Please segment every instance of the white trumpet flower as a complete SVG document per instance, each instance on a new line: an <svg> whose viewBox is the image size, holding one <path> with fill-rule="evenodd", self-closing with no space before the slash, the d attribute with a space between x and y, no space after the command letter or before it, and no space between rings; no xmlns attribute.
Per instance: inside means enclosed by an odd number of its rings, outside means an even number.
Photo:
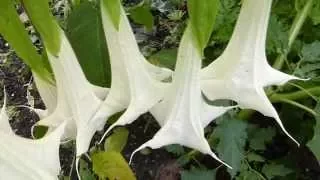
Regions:
<svg viewBox="0 0 320 180"><path fill-rule="evenodd" d="M162 102L153 108L158 108L163 112L156 111L156 117L160 118L161 129L156 134L153 138L138 148L133 154L145 147L158 148L171 144L179 144L196 149L205 154L208 154L220 162L231 168L231 167L220 160L211 150L209 145L204 136L204 128L208 123L207 113L201 113L212 109L207 105L203 105L204 101L201 93L200 84L201 54L197 47L196 47L192 32L190 27L188 27L183 36L180 44L176 68L174 75L172 84ZM216 117L222 114L217 112ZM215 118L211 116L212 119Z"/></svg>
<svg viewBox="0 0 320 180"><path fill-rule="evenodd" d="M38 140L33 140L20 137L14 134L11 128L9 123L9 119L6 113L6 101L4 101L4 104L1 110L0 115L0 176L3 178L13 180L19 180L23 179L30 180L41 180L45 179L52 180L57 180L60 171L59 150L60 139L64 132L64 128L65 124L61 124L58 128L43 138Z"/></svg>
<svg viewBox="0 0 320 180"><path fill-rule="evenodd" d="M163 79L171 76L171 71L154 66L147 62L139 51L128 21L123 9L121 15L121 27L119 32L115 31L113 25L105 27L111 59L112 73L112 83L111 90L95 86L89 83L84 74L78 62L75 54L69 42L64 33L54 21L52 27L56 28L58 40L44 39L45 43L59 43L58 48L51 49L46 47L48 58L56 80L55 86L50 86L37 78L35 78L37 85L46 105L48 107L47 111L37 111L40 117L44 117L36 125L44 125L49 127L49 132L52 131L63 122L67 121L64 138L76 139L76 153L78 157L87 151L92 137L97 130L102 130L108 117L119 111L121 111L128 107L130 102L130 106L123 117L130 117L131 122L140 115L148 110L148 107L153 105L159 101L162 96L158 94L164 83L160 83L158 79ZM103 19L104 24L108 23L108 15L107 12ZM151 99L153 103L147 104L145 99ZM27 4L27 8L32 8L32 4ZM38 21L39 29L43 28ZM131 102L132 98L138 105ZM43 38L47 37L40 32ZM35 13L31 9L29 12ZM141 107L147 105L147 108Z"/></svg>
<svg viewBox="0 0 320 180"><path fill-rule="evenodd" d="M267 61L265 51L265 47L268 24L272 2L272 0L265 0L257 2L256 0L244 0L241 9L239 17L234 31L230 41L222 55L216 60L202 70L201 75L201 86L204 93L210 100L223 99L230 99L236 101L241 108L245 108L257 110L266 116L274 117L277 122L285 134L289 136L294 142L298 143L285 129L275 109L264 92L264 87L271 85L281 85L290 80L297 79L296 77L286 74L272 68Z"/></svg>
<svg viewBox="0 0 320 180"><path fill-rule="evenodd" d="M64 32L60 31L61 45L58 55L52 55L50 51L47 51L49 61L56 79L57 97L57 104L54 112L47 117L39 121L38 125L46 125L53 128L59 126L62 122L67 121L68 123L66 128L65 137L70 138L76 138L77 154L78 156L86 152L89 146L92 137L95 132L102 129L106 119L100 119L100 121L93 119L94 115L101 105L102 101L97 95L98 90L99 97L105 96L106 90L100 89L95 91L93 86L89 83L84 74L70 44L65 36Z"/></svg>
<svg viewBox="0 0 320 180"><path fill-rule="evenodd" d="M110 13L105 6L103 1L101 1L101 6L102 20L109 51L112 73L112 82L110 91L97 116L108 116L126 109L123 115L106 131L105 135L114 127L131 123L144 113L148 112L149 110L163 98L165 91L169 84L160 81L170 77L173 73L169 70L155 66L146 61L146 60L139 50L138 46L126 15L121 5L120 14L119 27L116 28L111 19Z"/></svg>

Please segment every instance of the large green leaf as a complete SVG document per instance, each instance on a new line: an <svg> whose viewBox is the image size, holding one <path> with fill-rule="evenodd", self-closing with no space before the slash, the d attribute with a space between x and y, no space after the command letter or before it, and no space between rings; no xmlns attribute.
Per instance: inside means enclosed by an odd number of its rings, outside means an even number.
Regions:
<svg viewBox="0 0 320 180"><path fill-rule="evenodd" d="M49 4L47 0L21 0L27 12L27 13L37 30L40 34L42 39L43 40L46 47L52 54L57 55L60 50L60 44L61 40L60 35L59 29L60 30L59 26L52 14L49 8Z"/></svg>
<svg viewBox="0 0 320 180"><path fill-rule="evenodd" d="M45 80L53 82L53 77L49 72L51 71L46 66L44 60L37 52L30 39L29 36L19 18L18 14L17 14L12 0L0 0L0 31L1 35L5 38L14 49L17 54L34 72L38 74L38 76Z"/></svg>
<svg viewBox="0 0 320 180"><path fill-rule="evenodd" d="M265 150L266 148L266 143L267 143L271 142L273 138L276 134L276 133L275 129L271 127L267 128L266 128L254 127L256 128L252 128L251 132L249 134L249 142L250 148L254 149L255 150Z"/></svg>
<svg viewBox="0 0 320 180"><path fill-rule="evenodd" d="M112 135L107 138L104 145L105 149L105 151L110 151L121 152L125 146L126 145L129 133L129 131L124 127L120 127L116 129L115 129Z"/></svg>
<svg viewBox="0 0 320 180"><path fill-rule="evenodd" d="M114 179L123 180L134 180L136 179L133 173L128 165L126 161L119 152L109 151L105 152L99 152L92 155L93 171L98 175L100 179L104 179L107 178L111 180L116 180Z"/></svg>
<svg viewBox="0 0 320 180"><path fill-rule="evenodd" d="M320 62L320 50L319 52L320 46L320 41L317 40L309 44L305 44L302 49L301 55L304 62L308 62L313 63Z"/></svg>
<svg viewBox="0 0 320 180"><path fill-rule="evenodd" d="M233 119L226 119L220 123L218 127L215 129L214 133L215 137L219 139L219 141L216 149L218 153L220 158L231 166L234 169L227 169L234 178L236 174L240 169L241 162L244 158L244 147L246 142L247 136L247 131L246 133L247 125L244 121Z"/></svg>
<svg viewBox="0 0 320 180"><path fill-rule="evenodd" d="M76 54L79 62L88 80L93 84L106 87L110 85L111 81L111 72L106 42L102 26L100 14L100 8L95 7L94 3L89 2L85 2L76 7L70 15L67 20L67 35Z"/></svg>
<svg viewBox="0 0 320 180"><path fill-rule="evenodd" d="M209 40L214 27L214 25L220 2L219 0L188 0L188 8L190 19L192 30L195 38L196 38L199 48L199 49L202 53L203 50L206 46Z"/></svg>

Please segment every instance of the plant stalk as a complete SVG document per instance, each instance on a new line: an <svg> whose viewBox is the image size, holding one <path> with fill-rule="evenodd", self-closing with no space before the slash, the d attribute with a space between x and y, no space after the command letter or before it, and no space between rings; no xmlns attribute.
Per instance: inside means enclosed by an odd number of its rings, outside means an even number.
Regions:
<svg viewBox="0 0 320 180"><path fill-rule="evenodd" d="M320 96L320 87L313 87L308 89L289 93L276 93L272 94L269 98L272 103L277 103L282 101L282 99L287 99L293 101L306 98L310 96L311 93L314 96Z"/></svg>
<svg viewBox="0 0 320 180"><path fill-rule="evenodd" d="M312 8L313 2L313 0L308 0L303 9L299 12L295 18L289 33L288 48L286 52L278 56L274 64L273 65L274 68L279 70L282 69L284 63L287 55L290 51L292 47L293 43L296 39L309 13Z"/></svg>

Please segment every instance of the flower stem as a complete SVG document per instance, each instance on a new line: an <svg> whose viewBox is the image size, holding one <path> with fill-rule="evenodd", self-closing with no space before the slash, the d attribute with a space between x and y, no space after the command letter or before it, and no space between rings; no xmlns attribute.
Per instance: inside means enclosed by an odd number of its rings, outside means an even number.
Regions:
<svg viewBox="0 0 320 180"><path fill-rule="evenodd" d="M299 33L303 24L308 16L309 13L312 8L313 2L313 0L308 0L303 9L299 12L295 18L289 33L288 48L286 52L279 55L273 65L274 68L279 70L282 68L285 61L286 57Z"/></svg>
<svg viewBox="0 0 320 180"><path fill-rule="evenodd" d="M281 102L282 99L288 99L292 101L306 98L310 96L310 94L315 97L320 96L320 87L318 86L316 87L314 87L303 90L298 91L289 93L276 93L272 94L269 98L272 103L274 103Z"/></svg>
<svg viewBox="0 0 320 180"><path fill-rule="evenodd" d="M318 116L318 113L308 107L294 101L287 99L281 99L281 101L285 103L290 104L304 110L308 112L314 116Z"/></svg>

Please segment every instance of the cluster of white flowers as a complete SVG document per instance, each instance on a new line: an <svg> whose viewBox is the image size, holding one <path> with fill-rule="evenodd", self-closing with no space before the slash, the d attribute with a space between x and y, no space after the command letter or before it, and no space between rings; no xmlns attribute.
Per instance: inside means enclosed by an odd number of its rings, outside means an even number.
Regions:
<svg viewBox="0 0 320 180"><path fill-rule="evenodd" d="M153 115L161 127L154 137L139 148L135 152L147 147L158 148L171 144L180 144L209 155L231 168L213 153L204 135L204 128L213 120L233 107L218 107L207 104L203 97L202 93L211 100L224 99L229 99L237 102L240 108L247 108L256 110L267 116L273 117L288 136L295 141L284 128L276 111L267 97L263 88L267 86L283 84L292 79L299 79L274 69L268 64L265 53L265 47L266 35L272 0L263 0L258 3L254 0L243 0L240 14L231 39L226 49L220 57L208 66L202 69L202 53L197 46L190 23L186 28L180 44L175 71L159 67L149 63L140 52L125 12L120 4L120 17L118 27L112 20L109 10L101 0L101 12L104 32L107 41L112 73L112 83L110 89L94 86L88 82L78 62L74 52L63 31L59 28L60 47L57 53L53 53L50 49L46 49L47 55L55 77L55 85L51 84L41 79L34 73L35 81L47 109L43 110L35 109L41 120L36 124L48 126L49 130L46 136L39 140L31 140L18 137L11 131L5 109L5 102L0 115L0 175L9 179L56 179L60 169L59 160L59 144L61 139L76 139L77 160L88 151L91 139L96 131L102 130L108 118L114 114L125 110L121 117L106 131L105 136L113 127L131 123L144 113L149 112ZM169 83L167 79L173 79Z"/></svg>

